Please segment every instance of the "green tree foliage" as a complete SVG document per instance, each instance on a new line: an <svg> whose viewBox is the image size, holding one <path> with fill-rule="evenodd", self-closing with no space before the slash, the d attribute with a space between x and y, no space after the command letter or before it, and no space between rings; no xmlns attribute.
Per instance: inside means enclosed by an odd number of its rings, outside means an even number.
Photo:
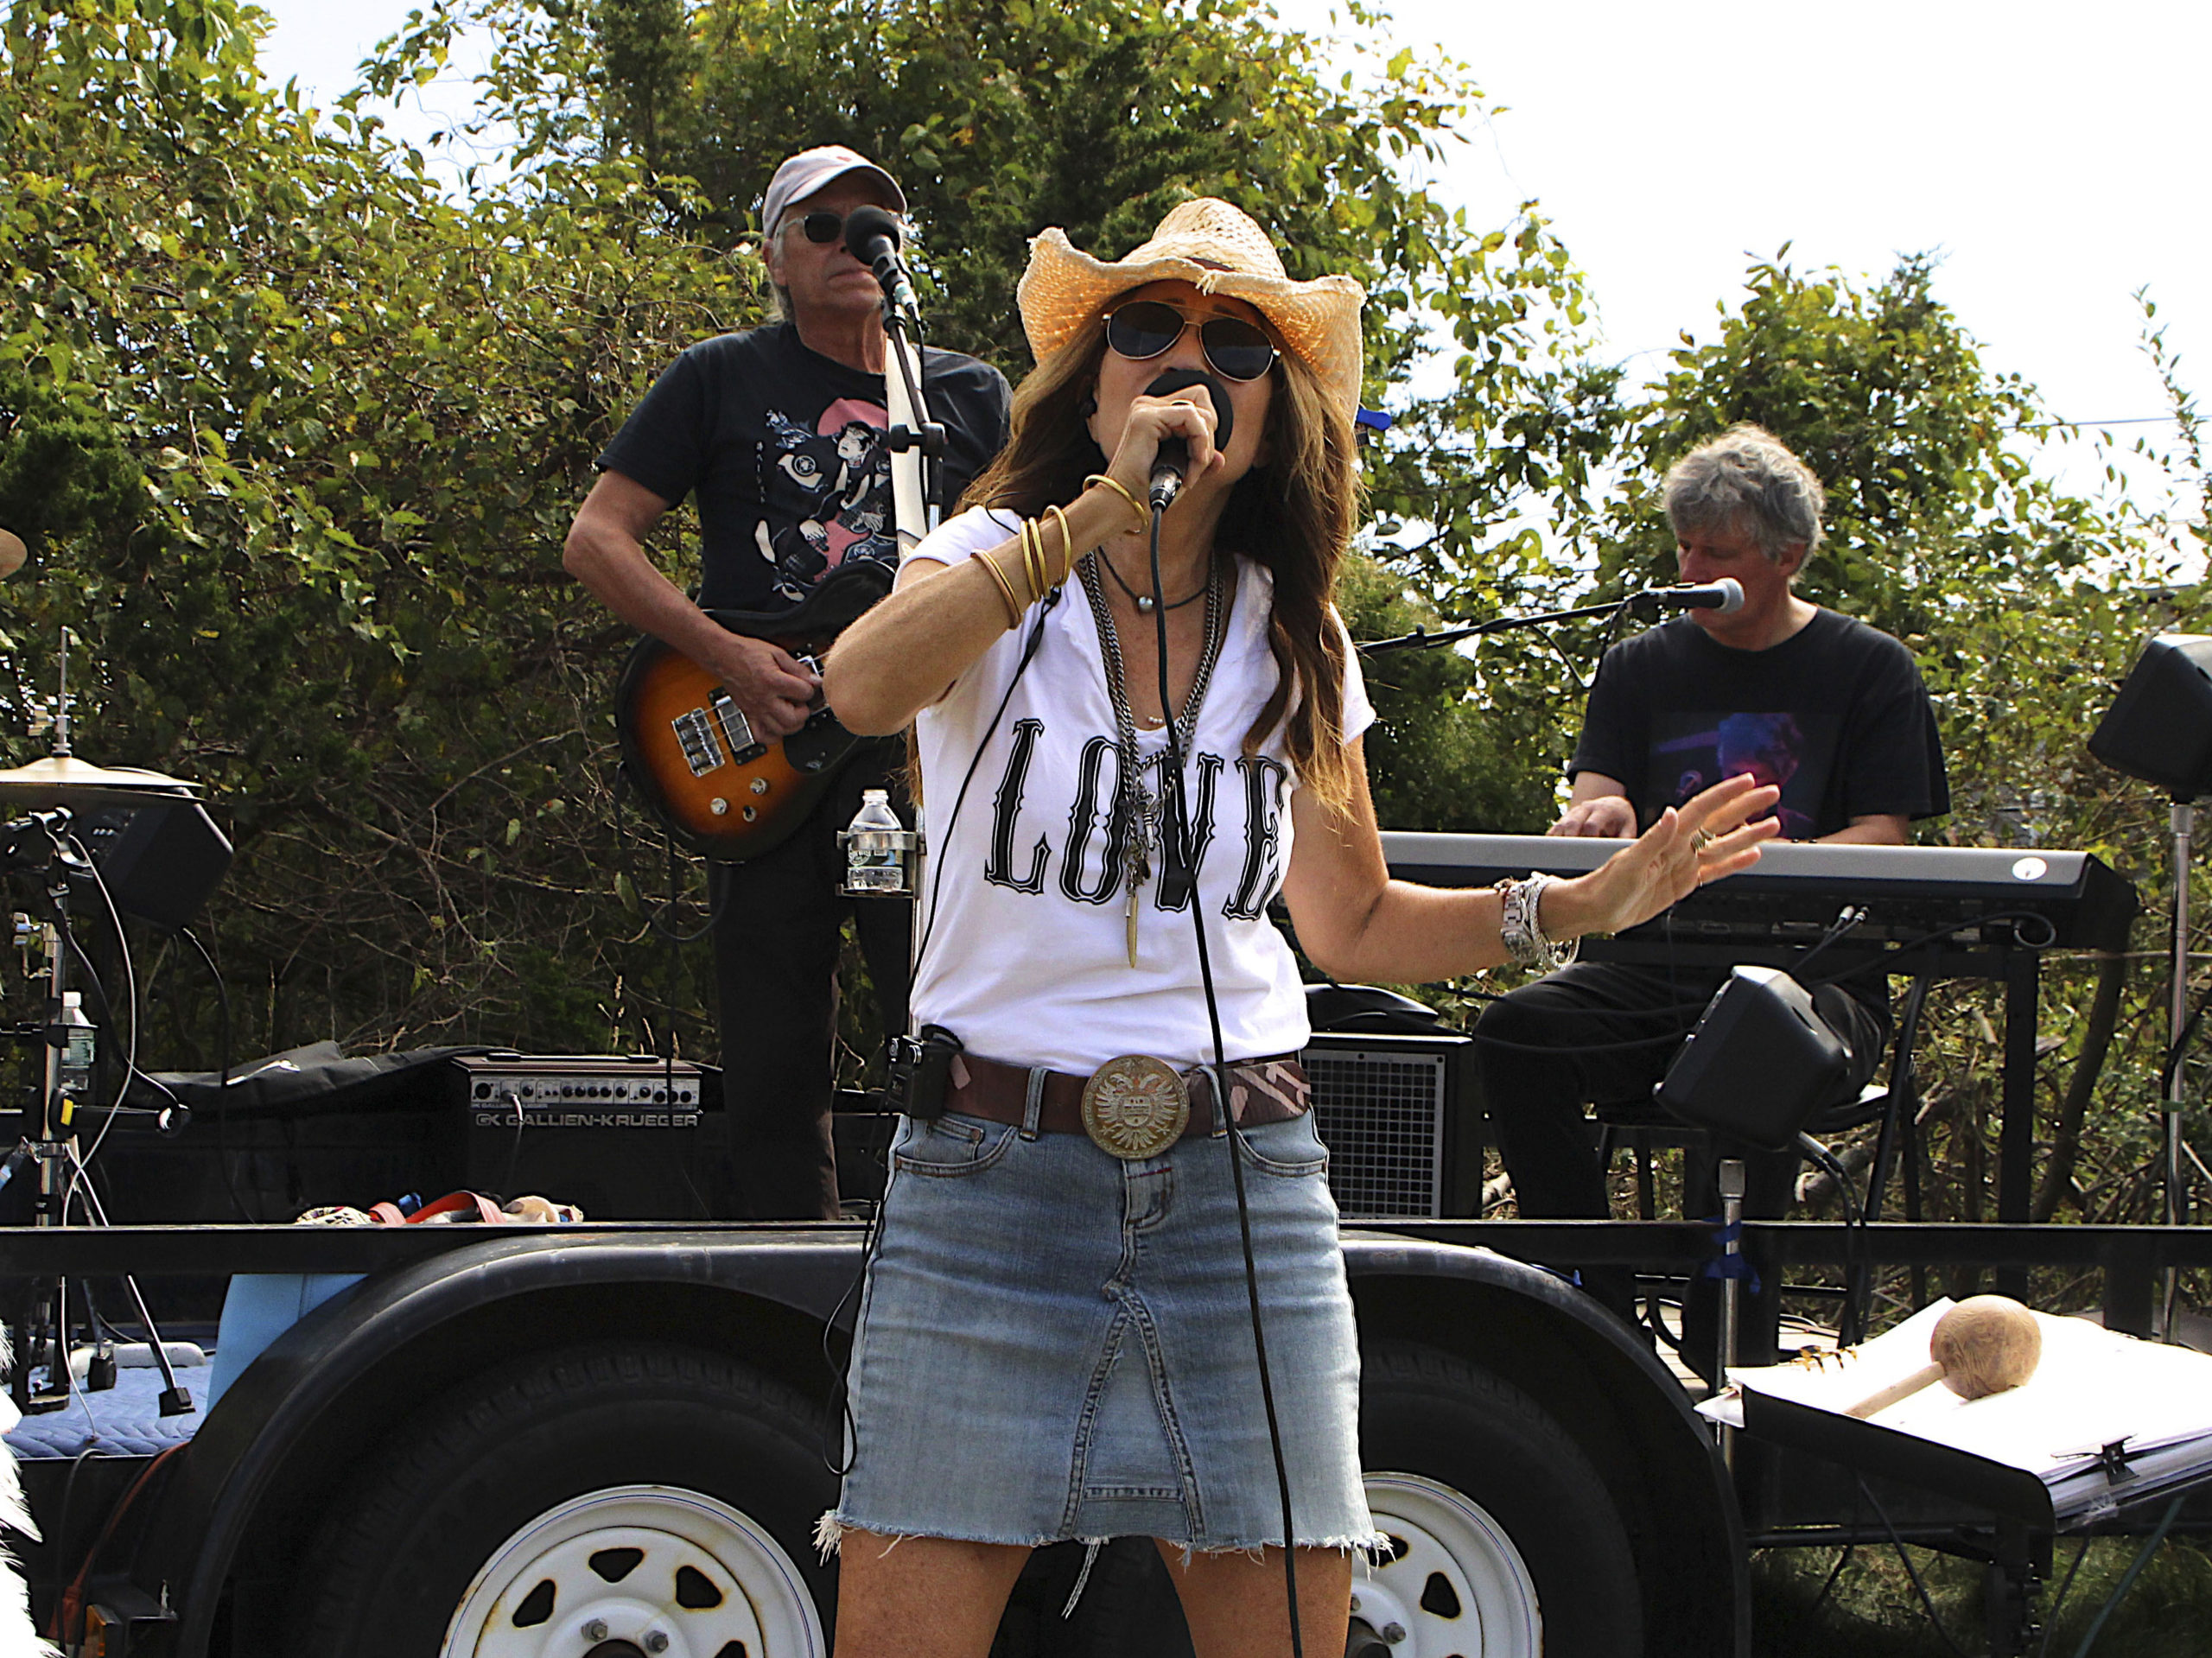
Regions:
<svg viewBox="0 0 2212 1658"><path fill-rule="evenodd" d="M556 549L597 444L666 357L689 340L757 315L747 263L675 236L635 170L607 159L560 201L486 193L457 203L349 99L327 122L258 82L251 22L226 0L90 0L62 9L22 0L6 14L0 266L0 514L33 543L35 562L7 591L16 689L5 748L28 759L27 699L54 683L55 644L65 626L83 643L72 679L80 752L198 778L219 799L241 852L214 931L241 1007L241 1045L336 1036L372 1043L475 1033L562 1046L641 1038L636 988L665 977L612 884L601 677L622 641L559 571Z"/></svg>
<svg viewBox="0 0 2212 1658"><path fill-rule="evenodd" d="M2033 463L2053 429L2031 385L1987 370L1958 318L1933 295L1931 261L1909 257L1884 281L1862 288L1835 270L1797 273L1783 253L1751 270L1745 302L1706 344L1685 336L1661 385L1624 423L1622 486L1599 562L1602 584L1617 589L1669 573L1672 544L1658 493L1666 467L1696 444L1742 421L1766 426L1809 463L1827 490L1827 538L1801 578L1800 591L1904 638L1918 653L1943 725L1955 807L1947 837L1977 845L2034 835L2050 843L2107 845L2109 780L2086 763L2082 743L2142 637L2163 622L2180 563L2124 505L2107 508L2061 491Z"/></svg>
<svg viewBox="0 0 2212 1658"><path fill-rule="evenodd" d="M2163 807L2088 757L2085 742L2147 635L2205 624L2201 525L2145 518L2123 498L2097 504L2063 492L2034 463L2052 428L2031 386L1988 370L1957 317L1933 295L1931 262L1911 257L1875 284L1789 267L1786 251L1750 271L1746 300L1703 342L1686 334L1662 382L1622 417L1621 488L1600 524L1599 585L1614 592L1671 574L1671 544L1659 495L1665 468L1697 443L1744 420L1766 426L1809 462L1827 489L1827 540L1799 584L1807 597L1867 619L1913 647L1935 698L1948 763L1955 810L1922 833L1952 844L2076 846L2096 851L2139 880L2149 917L2138 938L2155 956L2156 918L2169 903ZM2047 975L2039 1081L2038 1218L2069 1212L2107 1221L2153 1218L2160 997L2156 969L2137 971L2125 995L2097 1010L2097 962L2060 959ZM2001 1060L1994 993L1960 981L1939 989L1921 1049L1927 1128L1936 1156L1927 1197L1931 1218L1992 1218ZM2172 470L2186 486L2202 477L2189 404L2152 335L2148 342L2175 395L2185 440ZM2094 1093L2075 1068L2113 1042Z"/></svg>
<svg viewBox="0 0 2212 1658"><path fill-rule="evenodd" d="M696 1021L702 965L647 936L611 835L605 698L626 639L559 571L557 547L596 450L664 362L690 340L758 321L762 289L746 214L776 158L804 144L842 138L885 156L914 194L938 337L1024 366L1010 299L1029 235L1052 222L1109 255L1137 241L1173 200L1208 190L1242 200L1274 229L1302 274L1348 268L1370 283L1370 394L1461 442L1446 511L1436 461L1408 444L1370 456L1376 500L1403 520L1438 525L1461 561L1542 473L1535 449L1495 441L1500 409L1550 406L1552 333L1580 314L1579 277L1539 220L1478 233L1401 177L1401 161L1439 157L1478 96L1460 70L1398 55L1344 79L1249 0L1193 6L1102 0L1034 10L968 4L457 3L419 14L364 67L364 87L321 116L257 78L253 14L229 0L11 0L5 13L0 188L0 513L34 543L34 566L5 590L14 683L0 745L12 761L38 752L31 717L65 626L79 643L72 679L80 751L198 778L219 801L241 853L211 928L238 1001L240 1051L332 1034L360 1044L484 1037L554 1049L645 1042L665 1029L664 999ZM1442 659L1413 662L1387 730L1426 780L1401 809L1434 822L1531 810L1557 755L1466 702L1467 674ZM439 78L464 29L491 46L472 113L426 156L387 138L374 110ZM1424 314L1460 328L1471 366L1449 397L1421 404L1406 388ZM198 1059L213 1058L207 1007L175 973L165 988ZM661 546L679 580L690 569L688 514L673 515ZM1458 700L1432 732L1420 706L1433 689Z"/></svg>
<svg viewBox="0 0 2212 1658"><path fill-rule="evenodd" d="M1532 669L1523 645L1487 645L1472 657L1446 649L1405 649L1369 655L1361 665L1377 718L1364 739L1377 819L1383 825L1442 832L1540 833L1553 819L1555 766L1548 762L1566 736L1556 718L1564 699L1503 698L1495 693L1496 683L1522 675L1543 683L1561 670L1555 663ZM1440 619L1432 604L1408 594L1402 573L1363 556L1350 562L1339 592L1348 628L1363 640L1395 639L1421 629L1436 630Z"/></svg>

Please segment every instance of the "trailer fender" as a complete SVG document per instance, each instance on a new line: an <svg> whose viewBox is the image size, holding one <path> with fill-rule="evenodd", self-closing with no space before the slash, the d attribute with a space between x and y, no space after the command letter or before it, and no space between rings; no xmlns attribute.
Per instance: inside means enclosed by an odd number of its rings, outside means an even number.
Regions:
<svg viewBox="0 0 2212 1658"><path fill-rule="evenodd" d="M748 1236L734 1247L726 1234L656 1234L650 1242L606 1235L567 1240L535 1230L500 1236L366 1279L314 1309L251 1363L214 1407L168 1484L130 1575L178 1610L174 1650L179 1658L205 1658L219 1602L263 1502L297 1456L321 1457L334 1442L357 1450L410 1406L511 1358L531 1335L486 1312L597 1297L601 1307L684 1299L701 1309L727 1308L728 1318L702 1325L709 1345L750 1305L755 1322L782 1324L778 1335L819 1334L852 1290L861 1257L858 1236L800 1232ZM534 1332L537 1345L557 1344L579 1332L571 1328ZM625 1286L652 1286L658 1296L619 1295Z"/></svg>
<svg viewBox="0 0 2212 1658"><path fill-rule="evenodd" d="M1344 1244L1364 1349L1414 1343L1470 1363L1536 1402L1577 1443L1612 1493L1637 1553L1649 1655L1749 1654L1750 1586L1745 1528L1731 1477L1685 1388L1635 1332L1580 1290L1553 1274L1483 1248L1373 1233L1351 1233Z"/></svg>

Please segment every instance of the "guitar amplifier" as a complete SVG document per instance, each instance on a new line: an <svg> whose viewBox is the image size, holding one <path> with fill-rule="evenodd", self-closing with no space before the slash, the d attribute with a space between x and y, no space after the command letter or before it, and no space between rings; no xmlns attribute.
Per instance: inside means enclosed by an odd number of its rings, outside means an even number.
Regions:
<svg viewBox="0 0 2212 1658"><path fill-rule="evenodd" d="M527 1191L579 1206L588 1219L688 1220L712 1218L715 1207L706 1194L715 1188L719 1112L702 1112L710 1087L700 1065L655 1057L493 1054L454 1058L467 1123L467 1185L505 1198Z"/></svg>
<svg viewBox="0 0 2212 1658"><path fill-rule="evenodd" d="M1312 1086L1319 1133L1330 1152L1329 1181L1340 1212L1348 1222L1362 1217L1440 1218L1478 1213L1484 1171L1482 1117L1476 1085L1471 1039L1449 1033L1314 1032L1303 1058Z"/></svg>

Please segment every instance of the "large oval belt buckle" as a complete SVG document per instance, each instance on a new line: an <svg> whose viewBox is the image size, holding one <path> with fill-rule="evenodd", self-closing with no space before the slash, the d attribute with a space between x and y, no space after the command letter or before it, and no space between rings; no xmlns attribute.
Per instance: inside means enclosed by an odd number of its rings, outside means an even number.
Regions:
<svg viewBox="0 0 2212 1658"><path fill-rule="evenodd" d="M1118 1057L1100 1066L1084 1085L1081 1114L1086 1132L1096 1146L1119 1159L1133 1160L1155 1157L1179 1140L1190 1120L1189 1090L1184 1077L1167 1063L1146 1054Z"/></svg>

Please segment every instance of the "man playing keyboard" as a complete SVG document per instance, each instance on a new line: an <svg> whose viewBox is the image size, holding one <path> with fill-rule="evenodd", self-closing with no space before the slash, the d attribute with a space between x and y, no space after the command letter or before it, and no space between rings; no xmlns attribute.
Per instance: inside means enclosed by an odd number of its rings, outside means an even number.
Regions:
<svg viewBox="0 0 2212 1658"><path fill-rule="evenodd" d="M1664 495L1685 583L1733 579L1744 590L1739 609L1692 611L1613 647L1602 660L1571 766L1571 803L1551 835L1631 837L1664 810L1725 777L1749 772L1783 789L1777 810L1789 839L1904 844L1912 821L1948 811L1948 787L1934 714L1911 654L1890 635L1796 596L1792 581L1821 537L1822 487L1808 468L1768 432L1743 424L1685 456L1667 475ZM1477 1055L1487 1109L1523 1217L1604 1217L1609 1214L1607 1181L1584 1109L1589 1102L1646 1099L1726 974L1713 969L1584 962L1566 966L1490 1005L1476 1025ZM1873 1073L1889 1039L1888 987L1876 975L1815 988L1815 1005L1853 1052L1853 1093ZM1717 1213L1712 1167L1721 1155L1745 1155L1749 1176L1746 1215L1779 1217L1790 1201L1797 1158L1715 1146L1693 1155L1688 1172L1689 1214ZM1626 1268L1586 1268L1583 1284L1616 1312L1634 1318L1634 1275ZM1776 1326L1772 1285L1746 1309L1743 1362L1761 1363ZM1713 1295L1694 1289L1685 1317L1685 1353L1707 1365Z"/></svg>

